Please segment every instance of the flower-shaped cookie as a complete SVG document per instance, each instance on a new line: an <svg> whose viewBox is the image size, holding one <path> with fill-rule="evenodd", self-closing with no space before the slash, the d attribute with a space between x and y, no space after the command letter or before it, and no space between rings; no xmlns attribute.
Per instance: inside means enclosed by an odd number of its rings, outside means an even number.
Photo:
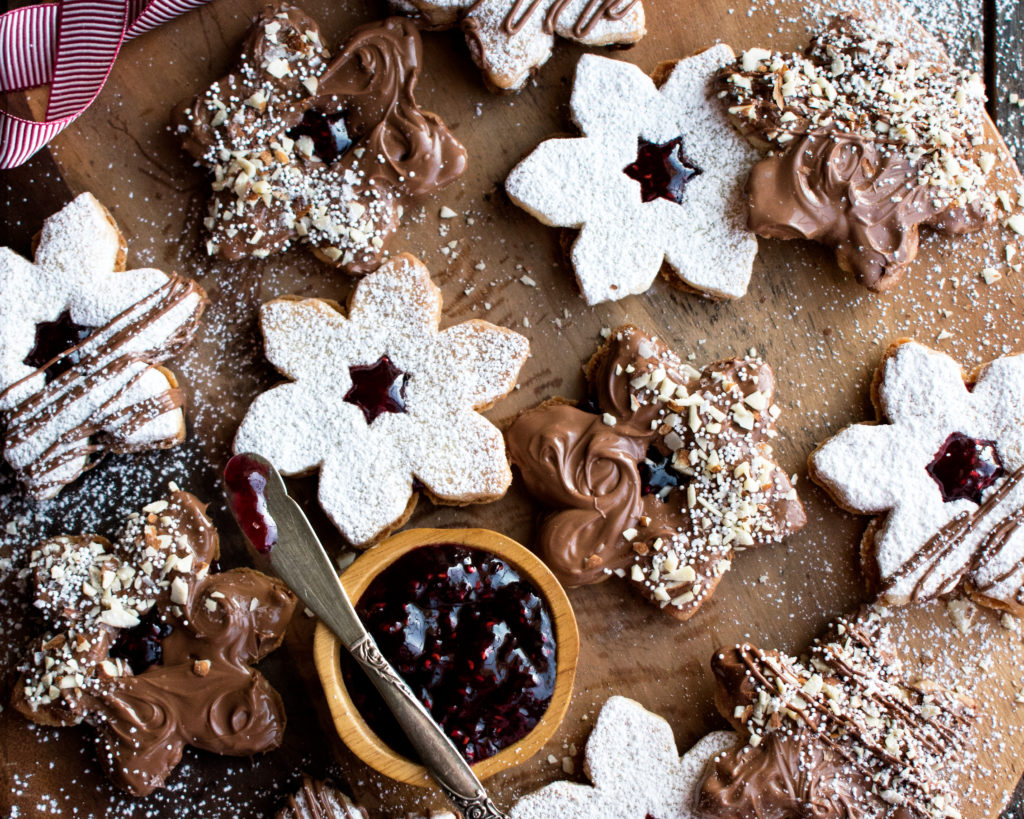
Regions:
<svg viewBox="0 0 1024 819"><path fill-rule="evenodd" d="M317 24L296 7L285 4L264 8L253 26L236 69L172 115L187 151L214 173L213 194L206 226L210 232L207 251L229 259L269 256L297 242L310 244L319 258L355 274L376 268L387 254L383 244L397 226L403 197L431 192L460 176L466 165L466 151L436 115L420 110L413 95L422 63L421 41L415 25L400 17L355 28L333 58L322 42Z"/></svg>
<svg viewBox="0 0 1024 819"><path fill-rule="evenodd" d="M285 716L280 697L251 665L279 646L297 601L282 583L247 568L209 573L219 553L218 535L197 498L173 488L169 496L131 516L117 544L93 535L59 537L42 543L31 555L37 607L53 629L38 640L24 662L13 699L15 707L33 722L57 726L87 723L97 731L98 756L114 783L135 795L145 795L162 786L180 760L186 744L224 755L247 756L277 747L283 738Z"/></svg>
<svg viewBox="0 0 1024 819"><path fill-rule="evenodd" d="M545 63L551 55L556 36L576 41L589 46L632 45L646 34L644 10L640 0L389 0L394 12L407 14L432 29L447 29L461 24L474 61L483 70L486 82L497 91L515 91L521 89L533 71Z"/></svg>
<svg viewBox="0 0 1024 819"><path fill-rule="evenodd" d="M742 199L743 185L757 154L732 129L723 111L709 96L709 81L735 56L728 46L718 45L687 59L661 65L654 74L659 86L634 65L587 54L578 63L571 101L572 117L586 136L545 141L511 171L505 185L510 198L545 224L581 230L569 255L584 299L591 305L647 291L666 260L674 272L669 281L714 298L738 298L746 292L757 247L756 237L748 229Z"/></svg>
<svg viewBox="0 0 1024 819"><path fill-rule="evenodd" d="M153 269L126 270L125 242L110 214L91 194L84 193L46 220L31 263L8 248L0 247L0 412L6 424L4 456L33 497L50 498L97 460L100 452L128 452L173 446L184 439L184 397L172 372L157 365L189 343L207 299L197 283Z"/></svg>
<svg viewBox="0 0 1024 819"><path fill-rule="evenodd" d="M530 492L555 511L542 524L538 538L543 557L565 586L598 582L613 574L630 578L634 589L677 619L688 620L713 593L738 551L773 543L802 527L807 519L788 476L774 463L770 440L775 437L774 376L765 362L751 358L722 361L697 372L659 341L628 325L615 331L585 367L592 393L588 411L557 398L520 415L506 432L510 453Z"/></svg>
<svg viewBox="0 0 1024 819"><path fill-rule="evenodd" d="M723 731L706 735L680 759L671 727L664 719L644 709L639 703L621 696L613 696L603 706L585 748L585 770L594 787L560 780L522 798L510 811L510 819L646 819L697 819L695 795L702 772L710 759L735 743L735 734Z"/></svg>
<svg viewBox="0 0 1024 819"><path fill-rule="evenodd" d="M883 516L869 527L864 537L862 555L870 578L880 584L883 600L896 605L949 593L965 580L969 590L988 605L1024 611L1024 473L1024 355L1007 356L981 366L966 377L954 359L916 343L903 341L889 345L871 387L879 423L855 424L844 429L813 452L809 461L811 477L827 489L842 507L853 512Z"/></svg>
<svg viewBox="0 0 1024 819"><path fill-rule="evenodd" d="M909 50L902 32L885 31L876 21L854 14L837 15L813 40L805 55L777 53L761 48L750 49L721 73L716 84L734 124L756 144L773 151L753 168L749 182L749 225L758 235L785 239L807 238L833 247L839 265L871 290L886 291L899 281L918 252L919 225L955 234L977 230L995 217L994 192L987 187L997 148L985 133L985 88L980 76L954 66L945 55L920 59Z"/></svg>
<svg viewBox="0 0 1024 819"><path fill-rule="evenodd" d="M442 297L422 262L402 253L362 280L352 294L347 317L333 304L319 299L280 298L265 304L260 315L268 360L291 380L256 398L237 432L235 452L259 452L287 476L320 470L319 499L325 511L350 542L363 548L377 541L406 521L415 504L418 481L434 501L457 505L495 500L503 495L512 479L500 431L478 413L511 391L530 347L525 337L481 320L473 320L438 331Z"/></svg>
<svg viewBox="0 0 1024 819"><path fill-rule="evenodd" d="M715 705L736 730L737 744L710 760L693 805L700 817L727 819L738 817L840 819L951 819L960 815L955 781L973 715L971 702L924 680L909 684L880 616L869 609L855 618L839 618L813 646L806 661L744 643L717 653L711 662L716 681Z"/></svg>

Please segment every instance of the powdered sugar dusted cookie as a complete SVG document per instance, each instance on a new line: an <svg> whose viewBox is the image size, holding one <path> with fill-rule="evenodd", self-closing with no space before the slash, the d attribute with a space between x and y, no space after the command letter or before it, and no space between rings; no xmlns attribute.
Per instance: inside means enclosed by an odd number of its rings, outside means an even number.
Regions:
<svg viewBox="0 0 1024 819"><path fill-rule="evenodd" d="M573 40L589 46L630 45L640 40L646 32L642 0L389 0L395 12L407 14L434 29L445 29L461 25L474 61L483 71L488 84L498 91L519 91L534 70L545 63L551 55L556 36Z"/></svg>
<svg viewBox="0 0 1024 819"><path fill-rule="evenodd" d="M351 297L347 317L335 304L319 299L278 298L262 306L261 321L268 360L291 381L257 397L238 430L234 450L259 452L287 476L320 470L319 501L344 535L356 546L369 546L406 521L416 501L415 478L434 501L461 504L492 501L503 495L512 479L500 431L478 413L511 391L530 347L525 337L481 320L473 320L438 331L442 297L421 261L402 253L362 280Z"/></svg>
<svg viewBox="0 0 1024 819"><path fill-rule="evenodd" d="M511 199L545 224L580 230L569 255L584 299L591 304L619 299L648 290L665 261L672 270L669 281L713 298L738 298L746 292L758 243L747 226L741 191L757 154L732 129L723 111L709 96L709 81L735 57L727 45L718 45L687 59L660 65L651 79L634 65L588 54L579 60L571 101L572 116L585 136L544 141L511 172L505 186Z"/></svg>
<svg viewBox="0 0 1024 819"><path fill-rule="evenodd" d="M644 709L639 703L621 696L613 696L604 705L586 747L584 768L594 787L563 781L555 782L520 800L510 811L510 819L645 819L697 819L695 793L706 764L714 756L734 744L736 736L730 732L717 732L707 735L680 759L671 728L664 719Z"/></svg>
<svg viewBox="0 0 1024 819"><path fill-rule="evenodd" d="M805 55L751 49L719 76L718 88L737 127L758 145L772 150L754 169L748 185L750 226L758 235L786 239L804 237L833 247L840 267L851 272L871 290L886 291L900 280L917 253L919 225L953 233L973 232L995 217L994 192L987 187L997 148L985 133L985 89L980 76L954 66L944 54L919 60L909 49L904 38L859 15L841 15L816 35Z"/></svg>
<svg viewBox="0 0 1024 819"><path fill-rule="evenodd" d="M184 396L173 373L159 365L189 343L207 299L196 282L154 269L126 270L125 242L110 214L90 193L82 194L45 222L32 263L7 248L0 248L0 414L5 422L4 456L34 498L51 498L106 452L129 452L173 446L184 439Z"/></svg>
<svg viewBox="0 0 1024 819"><path fill-rule="evenodd" d="M366 809L356 804L342 791L328 782L315 780L304 774L301 787L296 793L288 798L287 803L277 812L276 819L371 819Z"/></svg>
<svg viewBox="0 0 1024 819"><path fill-rule="evenodd" d="M952 592L963 582L983 603L1024 612L1024 471L1024 355L1005 356L980 367L966 376L951 357L914 342L898 341L887 348L871 389L879 422L850 425L820 446L809 458L810 473L846 510L881 516L865 534L863 554L869 575L880 582L882 599L894 605Z"/></svg>
<svg viewBox="0 0 1024 819"><path fill-rule="evenodd" d="M716 679L715 702L719 712L736 728L737 744L714 757L708 766L695 803L699 816L711 819L754 817L761 819L949 819L960 816L956 781L974 714L971 702L928 681L909 682L882 619L870 609L854 618L839 618L812 647L806 659L744 643L717 653L711 663Z"/></svg>
<svg viewBox="0 0 1024 819"><path fill-rule="evenodd" d="M397 17L355 29L333 58L322 42L316 22L290 4L265 8L253 26L236 70L173 115L187 150L214 173L213 194L206 225L210 232L208 252L230 259L268 256L298 242L310 244L320 258L355 274L375 268L387 254L383 244L397 226L403 198L433 191L461 175L467 162L464 148L436 115L420 110L413 96L422 62L420 37L413 23Z"/></svg>
<svg viewBox="0 0 1024 819"><path fill-rule="evenodd" d="M787 475L773 460L774 422L781 412L773 402L775 383L770 366L754 357L716 362L699 371L683 361L663 343L629 325L616 329L584 369L592 392L584 410L557 398L521 414L506 432L510 454L531 494L553 510L541 526L537 537L542 556L562 583L571 586L597 583L613 575L628 578L634 590L678 620L690 619L711 596L728 571L737 552L776 543L805 524L805 512Z"/></svg>

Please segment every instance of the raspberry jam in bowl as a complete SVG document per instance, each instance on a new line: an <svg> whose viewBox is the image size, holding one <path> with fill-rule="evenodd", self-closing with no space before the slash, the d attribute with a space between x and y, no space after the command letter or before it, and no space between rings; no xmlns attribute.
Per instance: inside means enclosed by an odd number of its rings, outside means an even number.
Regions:
<svg viewBox="0 0 1024 819"><path fill-rule="evenodd" d="M497 533L478 529L413 529L394 536L362 555L341 577L361 619L384 654L439 723L481 779L528 759L553 736L568 707L579 649L577 626L565 592L541 561L521 545ZM366 676L329 630L318 624L315 642L316 664L339 736L362 760L390 778L426 787L430 781L396 722Z"/></svg>

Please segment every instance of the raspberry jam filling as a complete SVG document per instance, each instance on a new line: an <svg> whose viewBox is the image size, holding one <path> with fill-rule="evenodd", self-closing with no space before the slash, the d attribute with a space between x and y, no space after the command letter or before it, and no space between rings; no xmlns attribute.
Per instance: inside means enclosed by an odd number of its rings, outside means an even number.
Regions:
<svg viewBox="0 0 1024 819"><path fill-rule="evenodd" d="M232 456L224 469L224 480L233 514L246 537L257 551L267 555L277 542L278 532L277 525L267 510L266 489L269 473L265 465L243 454Z"/></svg>
<svg viewBox="0 0 1024 819"><path fill-rule="evenodd" d="M59 355L81 343L91 335L94 328L77 324L71 319L70 311L65 310L54 322L41 322L36 325L34 345L32 349L22 362L26 365L38 369L53 361L45 370L45 381L48 383L68 370L79 361L80 356L76 351L63 356Z"/></svg>
<svg viewBox="0 0 1024 819"><path fill-rule="evenodd" d="M652 445L648 448L644 460L638 464L642 487L642 495L654 494L663 499L674 489L689 483L689 478L671 465L671 455L662 453L657 447Z"/></svg>
<svg viewBox="0 0 1024 819"><path fill-rule="evenodd" d="M352 385L345 395L343 401L356 405L363 413L367 424L371 424L383 413L406 413L405 403L408 375L396 367L386 355L371 365L354 365L349 368Z"/></svg>
<svg viewBox="0 0 1024 819"><path fill-rule="evenodd" d="M418 547L399 558L376 577L358 601L357 612L385 656L471 764L488 758L527 735L541 719L553 695L556 673L556 646L550 611L534 587L502 559L485 551L449 544ZM350 695L372 730L396 751L415 758L411 747L372 686L348 655L343 653L342 668Z"/></svg>
<svg viewBox="0 0 1024 819"><path fill-rule="evenodd" d="M299 124L288 130L287 135L292 139L297 141L302 137L308 137L312 142L314 155L325 163L333 163L347 152L353 144L347 129L344 112L325 114L315 109L308 109Z"/></svg>
<svg viewBox="0 0 1024 819"><path fill-rule="evenodd" d="M944 501L948 502L959 499L967 499L980 504L983 492L1005 474L1001 459L996 449L994 441L974 439L956 431L947 438L933 460L927 467L929 473L941 489Z"/></svg>
<svg viewBox="0 0 1024 819"><path fill-rule="evenodd" d="M703 171L684 153L682 137L678 137L663 144L655 144L643 139L638 140L637 160L622 170L626 175L640 183L642 202L648 202L661 198L680 204L683 200L687 183Z"/></svg>
<svg viewBox="0 0 1024 819"><path fill-rule="evenodd" d="M124 660L130 667L133 674L140 674L152 665L162 664L163 658L162 640L171 634L172 629L169 624L160 620L155 607L133 628L120 630L109 652L110 657Z"/></svg>

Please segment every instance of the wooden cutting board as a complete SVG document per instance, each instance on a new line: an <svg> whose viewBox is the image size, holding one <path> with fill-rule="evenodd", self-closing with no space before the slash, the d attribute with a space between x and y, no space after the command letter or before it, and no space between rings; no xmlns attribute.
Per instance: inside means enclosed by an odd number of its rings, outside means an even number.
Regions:
<svg viewBox="0 0 1024 819"><path fill-rule="evenodd" d="M856 555L866 520L843 513L806 477L805 459L814 446L845 424L871 417L867 386L886 342L909 335L973 364L1019 348L1021 331L1021 275L1005 270L1001 281L986 285L979 271L1001 259L1009 237L1001 228L954 241L929 235L906 281L886 296L871 295L838 270L829 253L805 243L763 241L748 295L736 303L712 303L657 282L645 296L590 309L580 299L561 255L558 231L544 227L507 201L501 183L514 163L546 136L571 130L567 106L578 48L563 43L533 83L515 97L487 93L458 33L425 34L426 66L417 94L425 108L440 113L470 150L466 175L414 213L390 246L420 255L444 292L446 324L480 316L527 333L533 348L518 390L489 414L497 422L552 395L581 396L581 366L599 343L601 330L628 321L662 337L700 364L756 348L776 369L781 416L776 456L795 475L810 519L805 530L782 545L741 555L713 599L692 621L680 624L658 613L617 582L569 591L584 639L574 701L559 734L537 757L487 783L500 804L563 775L563 756L580 772L584 742L601 703L611 694L629 695L671 721L681 750L724 721L714 712L708 661L716 646L746 640L798 652L835 616L855 609L865 597ZM175 365L192 393L192 430L188 443L176 451L109 460L43 509L21 501L8 481L0 485L1 555L18 565L38 537L88 528L111 534L124 514L156 496L169 478L207 500L224 537L224 566L246 563L245 551L224 506L219 477L237 424L253 396L279 379L262 357L255 321L260 302L285 293L345 300L352 281L300 250L262 262L231 264L208 260L199 248L208 179L187 160L166 123L170 108L228 71L259 0L219 0L125 46L100 100L16 181L0 239L24 252L45 216L76 193L90 190L111 209L129 240L129 263L174 269L199 279L213 300L194 348ZM294 785L301 770L333 774L369 806L390 817L422 805L444 806L439 796L382 780L355 759L336 739L311 661L312 620L299 615L284 646L261 666L285 698L290 722L284 747L255 760L229 760L190 752L166 792L135 801L112 790L99 771L86 729L38 729L7 708L0 715L0 805L20 816L267 815ZM942 603L894 613L910 662L930 666L929 675L967 688L982 704L973 744L979 759L966 781L965 817L995 817L1024 770L1024 714L1012 703L1022 680L1020 636L983 611L965 635L955 628ZM686 56L721 39L739 50L754 45L801 48L811 19L795 0L735 9L727 1L646 0L649 35L636 48L609 54L650 71L662 60ZM422 501L409 525L492 527L529 544L537 512L517 483L504 500L488 506L439 510ZM20 651L35 629L22 583L9 570L1 588L3 695L6 701ZM358 0L343 4L310 0L304 4L331 43L374 14ZM327 546L340 554L344 543L314 503L315 478L292 482ZM46 97L34 91L26 102L39 117ZM442 204L460 215L440 220ZM1005 159L1000 173L1017 174Z"/></svg>

